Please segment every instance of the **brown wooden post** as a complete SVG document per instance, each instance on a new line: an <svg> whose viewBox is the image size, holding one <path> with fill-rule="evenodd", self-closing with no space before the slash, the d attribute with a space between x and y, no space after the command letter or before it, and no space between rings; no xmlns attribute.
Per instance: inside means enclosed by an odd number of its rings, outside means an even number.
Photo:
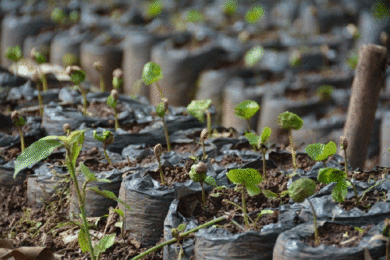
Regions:
<svg viewBox="0 0 390 260"><path fill-rule="evenodd" d="M346 123L344 129L344 135L347 139L348 143L347 154L350 165L354 168L358 167L362 170L364 166L375 119L375 114L377 107L381 88L384 86L384 75L387 62L387 48L377 45L370 44L361 46L359 53L359 59L352 86L352 91L348 110Z"/></svg>

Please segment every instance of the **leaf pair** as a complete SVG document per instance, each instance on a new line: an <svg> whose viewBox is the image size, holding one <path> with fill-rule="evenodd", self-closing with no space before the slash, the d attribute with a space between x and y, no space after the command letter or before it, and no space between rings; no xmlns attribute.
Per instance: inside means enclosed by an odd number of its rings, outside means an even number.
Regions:
<svg viewBox="0 0 390 260"><path fill-rule="evenodd" d="M243 185L246 189L249 195L252 196L258 195L261 191L257 184L262 183L263 179L259 172L255 169L251 168L248 168L244 169L236 169L230 170L227 174L227 176L232 183Z"/></svg>
<svg viewBox="0 0 390 260"><path fill-rule="evenodd" d="M351 186L347 179L347 174L343 171L338 169L332 168L322 168L319 172L317 179L320 182L327 184L334 182L336 182L336 186L333 188L332 193L332 197L335 201L340 203L344 201L347 194L347 188Z"/></svg>
<svg viewBox="0 0 390 260"><path fill-rule="evenodd" d="M204 122L204 114L206 110L210 108L212 101L211 99L206 99L204 100L194 100L187 106L187 110L190 114L196 118L202 123Z"/></svg>
<svg viewBox="0 0 390 260"><path fill-rule="evenodd" d="M248 140L250 144L250 145L258 147L262 144L264 144L268 141L272 131L271 130L269 127L265 127L263 130L262 134L259 136L253 133L245 133L245 136Z"/></svg>
<svg viewBox="0 0 390 260"><path fill-rule="evenodd" d="M305 152L309 155L312 160L319 161L323 161L328 160L329 156L333 155L337 152L337 148L336 144L332 141L331 141L326 144L326 145L321 143L311 144L309 145L305 148Z"/></svg>

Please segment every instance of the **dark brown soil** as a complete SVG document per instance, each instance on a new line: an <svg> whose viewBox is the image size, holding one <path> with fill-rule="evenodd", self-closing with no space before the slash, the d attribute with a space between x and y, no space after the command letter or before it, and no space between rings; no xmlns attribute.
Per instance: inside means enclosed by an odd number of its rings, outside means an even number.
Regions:
<svg viewBox="0 0 390 260"><path fill-rule="evenodd" d="M362 233L357 230L353 227L329 223L325 223L324 225L318 228L319 237L320 245L333 245L338 248L347 247L353 247L358 245L362 238L364 234L365 234L374 226L372 225L362 228L363 232ZM315 242L315 238L314 234L307 239L306 239L305 243L312 247L316 247Z"/></svg>

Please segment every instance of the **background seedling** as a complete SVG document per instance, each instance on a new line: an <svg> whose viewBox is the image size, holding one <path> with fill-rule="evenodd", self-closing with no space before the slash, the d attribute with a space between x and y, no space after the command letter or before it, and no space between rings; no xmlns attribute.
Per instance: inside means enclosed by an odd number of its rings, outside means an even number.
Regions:
<svg viewBox="0 0 390 260"><path fill-rule="evenodd" d="M267 178L266 173L266 162L265 155L268 149L266 145L265 144L269 139L272 131L271 130L269 127L265 127L260 137L252 133L245 133L245 135L249 142L253 147L255 151L259 149L260 149L262 153L263 163L263 177L266 178Z"/></svg>
<svg viewBox="0 0 390 260"><path fill-rule="evenodd" d="M21 116L20 115L18 111L13 111L11 115L11 119L13 123L17 128L20 136L21 144L21 151L23 152L25 149L25 144L24 137L23 133L22 128L26 123L25 119Z"/></svg>
<svg viewBox="0 0 390 260"><path fill-rule="evenodd" d="M118 112L116 107L118 102L118 94L117 90L113 89L111 92L110 96L107 99L106 104L110 107L114 109L115 128L115 131L117 131L119 127L118 116Z"/></svg>
<svg viewBox="0 0 390 260"><path fill-rule="evenodd" d="M42 71L41 70L40 65L46 62L46 57L40 52L33 48L31 51L31 58L38 64L38 68L37 69L39 77L42 83L43 90L45 93L48 89L47 79L46 74Z"/></svg>
<svg viewBox="0 0 390 260"><path fill-rule="evenodd" d="M262 58L264 55L264 49L260 46L254 46L256 47L252 47L245 55L244 58L244 62L246 67L251 68L255 66Z"/></svg>
<svg viewBox="0 0 390 260"><path fill-rule="evenodd" d="M152 19L157 17L161 14L163 10L163 6L159 0L155 0L151 2L147 5L146 11L147 15L147 18Z"/></svg>
<svg viewBox="0 0 390 260"><path fill-rule="evenodd" d="M43 105L41 89L40 87L41 79L37 70L35 70L32 75L31 78L32 81L36 83L38 93L38 97L39 107L40 116L43 116L44 111L44 107Z"/></svg>
<svg viewBox="0 0 390 260"><path fill-rule="evenodd" d="M186 21L190 23L202 22L205 21L203 14L197 10L194 9L192 10L187 11L186 17Z"/></svg>
<svg viewBox="0 0 390 260"><path fill-rule="evenodd" d="M297 168L296 160L296 156L294 148L294 144L292 134L292 130L297 130L301 129L303 125L303 121L299 116L294 113L287 111L282 113L278 116L277 122L280 127L284 130L286 130L289 132L290 146L292 155L293 165L296 173L298 166Z"/></svg>
<svg viewBox="0 0 390 260"><path fill-rule="evenodd" d="M354 70L355 69L356 69L358 62L359 57L358 54L352 54L348 55L350 56L347 61L347 63L350 67L350 68Z"/></svg>
<svg viewBox="0 0 390 260"><path fill-rule="evenodd" d="M315 233L315 241L316 245L319 245L319 238L317 224L317 219L314 207L309 199L309 197L315 194L316 186L316 182L308 178L301 178L292 183L289 188L288 191L290 198L294 200L295 202L302 203L306 198L310 205L312 210L314 223Z"/></svg>
<svg viewBox="0 0 390 260"><path fill-rule="evenodd" d="M331 99L333 91L333 86L329 85L323 85L317 90L317 94L320 100L322 101L326 101Z"/></svg>
<svg viewBox="0 0 390 260"><path fill-rule="evenodd" d="M207 119L207 124L208 138L211 138L211 131L212 133L211 126L211 114L209 110L210 107L212 102L210 98L205 100L194 100L187 106L187 110L190 114L196 118L202 123L204 123L204 113L206 113Z"/></svg>
<svg viewBox="0 0 390 260"><path fill-rule="evenodd" d="M260 108L260 107L256 101L248 100L247 100L238 104L235 108L235 114L239 117L246 120L247 121L248 131L248 132L252 132L251 131L249 120L257 113Z"/></svg>
<svg viewBox="0 0 390 260"><path fill-rule="evenodd" d="M300 51L296 50L294 50L289 60L290 66L293 67L299 67L301 65L302 59L302 55Z"/></svg>
<svg viewBox="0 0 390 260"><path fill-rule="evenodd" d="M165 181L164 180L164 176L162 167L161 162L162 148L161 144L157 144L154 148L154 153L158 162L160 174L161 181L162 185L166 185Z"/></svg>
<svg viewBox="0 0 390 260"><path fill-rule="evenodd" d="M205 145L204 143L207 138L207 133L208 133L207 129L203 129L201 132L200 136L201 146L202 144L203 155L202 160L206 160L207 159L206 148L205 150Z"/></svg>
<svg viewBox="0 0 390 260"><path fill-rule="evenodd" d="M86 115L87 115L87 102L86 91L81 85L81 83L83 83L86 77L86 75L84 71L78 66L69 66L66 68L66 72L70 77L71 81L74 83L76 88L81 92L83 99L83 114Z"/></svg>
<svg viewBox="0 0 390 260"><path fill-rule="evenodd" d="M103 135L99 135L95 129L93 132L93 137L94 139L103 143L103 149L105 157L109 164L112 165L112 163L107 153L106 148L106 147L114 142L114 136L112 132L107 130L104 130L102 134Z"/></svg>
<svg viewBox="0 0 390 260"><path fill-rule="evenodd" d="M65 12L60 8L54 8L52 12L51 13L51 20L57 24L61 26L61 25L65 25L67 22L67 18Z"/></svg>
<svg viewBox="0 0 390 260"><path fill-rule="evenodd" d="M17 75L17 63L24 58L23 57L22 51L19 45L15 45L17 46L12 46L7 48L5 54L7 58L8 59L13 62L14 71L14 75Z"/></svg>
<svg viewBox="0 0 390 260"><path fill-rule="evenodd" d="M231 170L226 174L231 182L237 184L236 189L240 191L242 196L242 207L233 202L226 200L222 200L225 202L233 205L242 210L243 212L245 224L245 228L248 229L250 228L249 217L247 213L245 195L245 189L250 196L254 196L259 194L261 190L257 185L263 181L263 179L259 172L256 169L248 168L245 169L235 169ZM254 222L251 220L252 224Z"/></svg>
<svg viewBox="0 0 390 260"><path fill-rule="evenodd" d="M248 11L247 12L245 15L245 19L247 23L252 24L253 24L259 21L263 16L265 11L264 10L261 6L256 6L254 7Z"/></svg>
<svg viewBox="0 0 390 260"><path fill-rule="evenodd" d="M155 83L161 98L161 99L164 98L162 91L158 83L158 81L162 79L163 78L163 74L160 66L157 64L153 62L149 62L145 64L142 73L142 81L143 81L145 85L150 85L154 83Z"/></svg>
<svg viewBox="0 0 390 260"><path fill-rule="evenodd" d="M332 140L325 145L320 143L312 144L308 145L305 149L305 151L309 156L312 160L318 161L322 161L324 165L325 169L326 167L326 162L330 156L334 155L337 151L337 146Z"/></svg>
<svg viewBox="0 0 390 260"><path fill-rule="evenodd" d="M97 61L96 60L93 64L94 69L98 72L99 76L100 86L100 90L101 92L105 92L105 85L103 73L103 66L101 62Z"/></svg>
<svg viewBox="0 0 390 260"><path fill-rule="evenodd" d="M118 68L113 71L113 82L112 80L113 87L119 91L120 91L121 87L122 89L123 83L123 73L121 69L119 68Z"/></svg>
<svg viewBox="0 0 390 260"><path fill-rule="evenodd" d="M204 187L204 183L206 183L214 187L218 186L214 178L210 176L207 176L207 165L203 162L199 162L196 164L192 165L191 169L189 173L190 178L195 182L199 182L201 186L202 190L202 199L203 207L206 208L207 206L207 201Z"/></svg>
<svg viewBox="0 0 390 260"><path fill-rule="evenodd" d="M156 108L156 112L159 117L162 118L163 126L167 144L167 148L168 152L171 151L171 147L169 134L167 126L165 120L165 115L168 111L168 100L165 98L162 99L162 100Z"/></svg>
<svg viewBox="0 0 390 260"><path fill-rule="evenodd" d="M234 16L236 14L237 10L237 1L235 0L229 0L228 2L227 0L223 7L223 12L226 16L230 18Z"/></svg>
<svg viewBox="0 0 390 260"><path fill-rule="evenodd" d="M84 176L86 180L83 184L80 191L78 180L76 174L76 162L84 141L84 134L85 130L73 131L69 136L47 136L37 141L27 148L16 158L15 165L14 179L20 171L48 157L56 147L64 147L66 150L66 156L65 160L68 171L74 183L77 194L78 202L81 214L82 223L76 222L80 229L78 237L80 248L83 252L90 252L91 258L93 260L98 259L100 254L113 245L116 233L107 235L100 239L98 243L93 247L91 240L91 236L89 232L89 227L86 216L84 204L87 190L93 191L100 195L116 201L125 205L125 207L131 210L129 206L125 204L119 199L112 192L104 190L100 190L96 187L87 187L87 183L96 181L105 182L110 182L109 180L96 178L94 174L82 163L79 166L80 171Z"/></svg>
<svg viewBox="0 0 390 260"><path fill-rule="evenodd" d="M348 173L348 166L347 153L348 143L347 139L343 136L341 136L340 139L340 146L344 153L345 163L344 168L346 173Z"/></svg>

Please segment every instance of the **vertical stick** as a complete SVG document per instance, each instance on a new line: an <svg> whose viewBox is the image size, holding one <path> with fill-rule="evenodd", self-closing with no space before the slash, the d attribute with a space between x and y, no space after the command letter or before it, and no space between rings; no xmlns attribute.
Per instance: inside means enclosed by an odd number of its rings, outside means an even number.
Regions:
<svg viewBox="0 0 390 260"><path fill-rule="evenodd" d="M346 123L344 129L344 135L347 139L349 144L347 150L350 165L354 168L358 167L363 169L373 127L380 91L384 84L384 74L387 62L386 61L387 52L386 48L376 45L371 44L360 47L358 64L355 71L355 75L352 87L352 93L348 110Z"/></svg>

